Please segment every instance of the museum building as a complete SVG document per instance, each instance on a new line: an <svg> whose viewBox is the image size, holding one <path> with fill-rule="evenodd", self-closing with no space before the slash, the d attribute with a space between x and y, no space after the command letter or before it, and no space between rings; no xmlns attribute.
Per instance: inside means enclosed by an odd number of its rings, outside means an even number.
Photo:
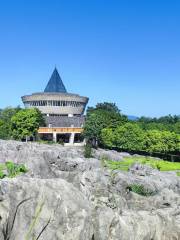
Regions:
<svg viewBox="0 0 180 240"><path fill-rule="evenodd" d="M57 142L62 142L66 145L83 145L84 141L81 136L82 131L85 120L84 112L89 99L87 97L79 96L78 94L74 94L68 93L58 72L56 68L55 68L49 81L44 91L39 93L34 93L30 95L26 95L22 97L25 108L38 108L42 113L45 119L46 127L40 127L38 131L39 139Z"/></svg>

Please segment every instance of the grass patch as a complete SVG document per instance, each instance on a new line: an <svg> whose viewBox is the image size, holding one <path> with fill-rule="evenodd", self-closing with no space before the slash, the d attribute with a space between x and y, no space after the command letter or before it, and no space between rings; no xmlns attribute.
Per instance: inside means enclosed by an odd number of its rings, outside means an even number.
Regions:
<svg viewBox="0 0 180 240"><path fill-rule="evenodd" d="M0 164L0 179L4 179L2 178L7 177L12 178L22 173L26 173L28 171L25 166L26 165L20 164L16 164L10 161L9 161L4 164Z"/></svg>
<svg viewBox="0 0 180 240"><path fill-rule="evenodd" d="M178 162L170 162L162 160L158 160L148 157L124 157L122 161L118 161L118 162L107 159L104 158L103 160L104 166L109 168L113 170L117 170L128 171L131 166L135 163L138 163L151 166L152 168L157 169L160 171L173 171L180 170L180 163Z"/></svg>
<svg viewBox="0 0 180 240"><path fill-rule="evenodd" d="M131 166L134 162L133 160L122 161L116 162L118 161L112 161L107 159L103 159L103 162L104 166L110 168L112 170L117 170L128 171Z"/></svg>
<svg viewBox="0 0 180 240"><path fill-rule="evenodd" d="M156 193L146 188L142 185L137 184L133 184L128 187L129 190L142 196L147 196L145 197L151 196L155 194Z"/></svg>
<svg viewBox="0 0 180 240"><path fill-rule="evenodd" d="M176 175L180 177L180 172L176 172Z"/></svg>

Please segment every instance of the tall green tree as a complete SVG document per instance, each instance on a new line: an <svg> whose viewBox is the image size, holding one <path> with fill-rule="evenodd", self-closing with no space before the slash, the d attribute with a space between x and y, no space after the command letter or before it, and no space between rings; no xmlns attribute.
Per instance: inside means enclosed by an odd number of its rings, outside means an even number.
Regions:
<svg viewBox="0 0 180 240"><path fill-rule="evenodd" d="M84 133L85 138L95 146L97 146L102 143L101 138L101 133L102 129L109 127L113 129L127 121L126 117L120 113L120 111L115 104L109 103L98 103L95 108L89 108L88 107L86 120L84 128Z"/></svg>
<svg viewBox="0 0 180 240"><path fill-rule="evenodd" d="M95 109L98 110L104 110L109 112L114 113L120 114L121 110L119 109L115 103L103 102L105 103L97 103L97 104Z"/></svg>
<svg viewBox="0 0 180 240"><path fill-rule="evenodd" d="M39 127L45 125L43 117L41 113L38 109L34 108L35 109L24 109L18 112L12 117L11 121L12 135L14 139L19 140L26 139L26 141L28 137L32 137L36 135Z"/></svg>

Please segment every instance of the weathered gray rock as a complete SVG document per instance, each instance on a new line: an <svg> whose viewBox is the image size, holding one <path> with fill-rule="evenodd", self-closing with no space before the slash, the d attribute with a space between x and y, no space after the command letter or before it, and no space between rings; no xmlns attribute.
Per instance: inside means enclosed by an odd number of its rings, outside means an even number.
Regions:
<svg viewBox="0 0 180 240"><path fill-rule="evenodd" d="M79 239L83 240L86 239L91 240L93 235L93 228L91 214L91 208L89 202L87 205L87 200L80 191L73 187L73 185L61 179L48 179L48 181L44 179L28 178L19 178L15 179L1 180L0 187L3 191L2 196L5 200L0 202L1 222L1 239L3 239L2 234L3 229L6 229L8 223L10 227L8 233L10 235L10 239L24 240L25 239L36 239L46 225L48 227L42 232L41 239ZM13 225L13 218L17 209L17 214ZM17 208L18 204L24 200L26 201Z"/></svg>
<svg viewBox="0 0 180 240"><path fill-rule="evenodd" d="M6 228L10 240L37 239L38 235L42 232L39 239L48 240L141 240L176 240L180 239L180 178L173 172L160 172L149 167L138 164L134 164L129 172L115 171L111 171L103 167L100 159L104 154L108 152L110 158L116 161L121 161L123 156L119 153L112 151L96 150L94 154L95 158L87 159L83 158L83 149L75 147L65 147L58 145L47 145L35 143L23 143L12 141L0 141L0 162L11 161L25 164L29 171L25 174L12 179L6 178L0 181L0 240L8 240L2 235ZM147 189L155 193L153 196L145 197L129 191L129 186L133 184L143 185ZM14 217L17 209L16 217Z"/></svg>
<svg viewBox="0 0 180 240"><path fill-rule="evenodd" d="M97 149L99 150L94 150L94 156L99 159L105 158L115 161L120 161L124 158L122 157L129 156L131 155L127 153L120 153L116 151L112 150Z"/></svg>

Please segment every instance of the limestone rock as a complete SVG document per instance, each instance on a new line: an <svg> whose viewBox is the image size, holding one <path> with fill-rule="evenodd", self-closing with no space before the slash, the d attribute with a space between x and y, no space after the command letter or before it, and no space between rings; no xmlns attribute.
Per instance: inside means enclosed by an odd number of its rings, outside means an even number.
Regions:
<svg viewBox="0 0 180 240"><path fill-rule="evenodd" d="M14 240L35 239L39 236L39 240L134 240L180 240L180 178L173 172L160 172L149 167L136 164L131 168L129 172L117 171L112 171L103 167L100 159L106 153L112 159L116 161L121 161L124 154L118 153L114 151L107 151L99 149L94 152L94 158L86 159L83 156L83 148L79 147L65 147L58 145L47 145L36 143L22 143L14 141L0 141L0 162L11 161L25 164L28 169L27 173L12 179L8 178L0 180L0 240ZM129 191L129 186L133 184L142 185L156 194L146 197Z"/></svg>

